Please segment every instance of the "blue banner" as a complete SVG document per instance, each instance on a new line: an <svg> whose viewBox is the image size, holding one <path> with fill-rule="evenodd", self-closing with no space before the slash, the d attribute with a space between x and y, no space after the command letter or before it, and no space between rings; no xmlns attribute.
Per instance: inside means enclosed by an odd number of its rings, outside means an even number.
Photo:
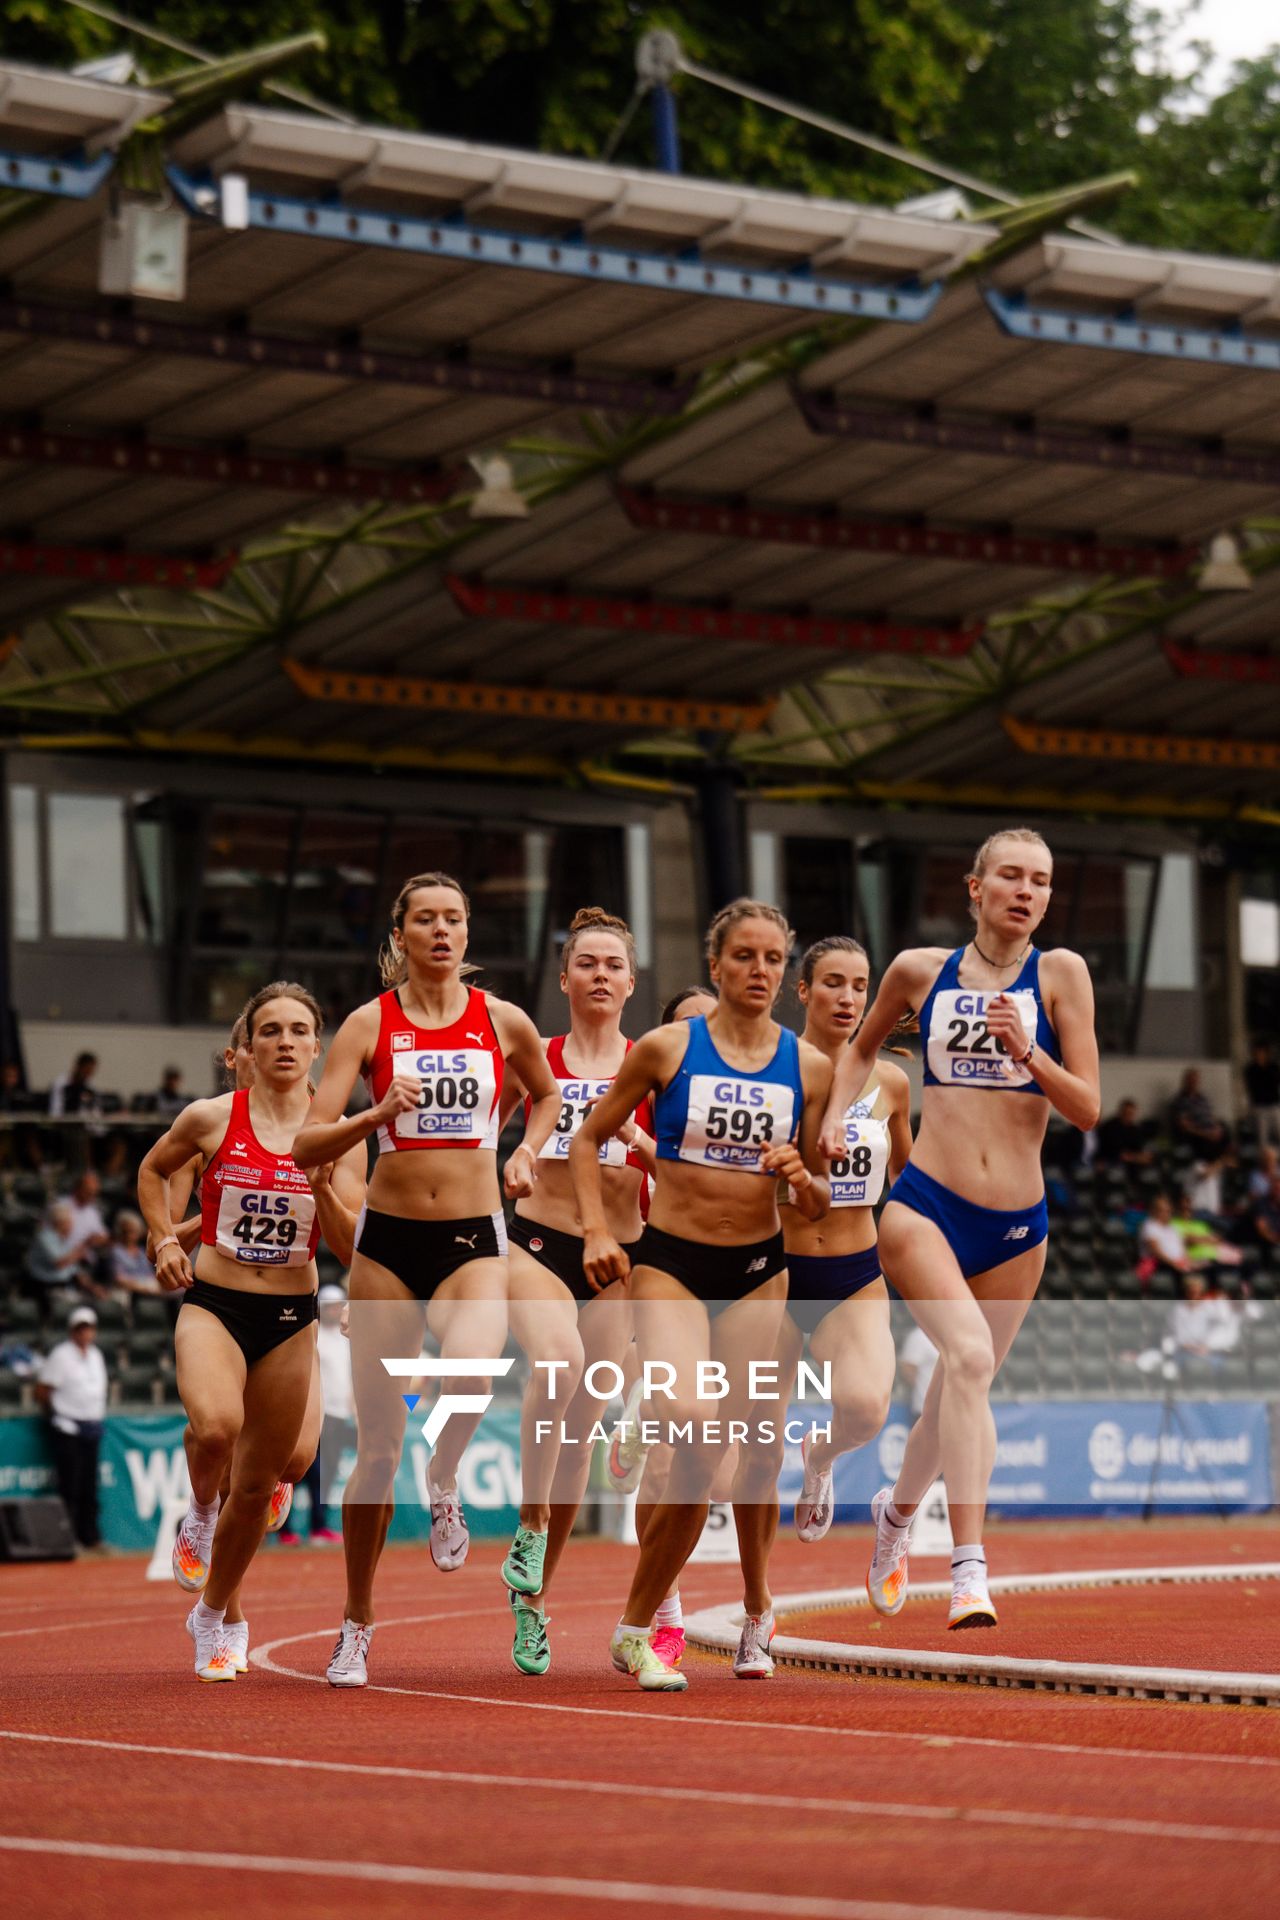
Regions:
<svg viewBox="0 0 1280 1920"><path fill-rule="evenodd" d="M1161 1402L1063 1401L996 1404L997 1453L988 1502L993 1513L1029 1516L1132 1512L1151 1502L1159 1510L1207 1510L1219 1505L1239 1511L1262 1511L1273 1505L1269 1406L1264 1400L1178 1400L1166 1408ZM834 1481L837 1520L864 1520L873 1494L896 1477L912 1418L906 1407L894 1406L878 1440L836 1462ZM779 1490L783 1506L792 1509L802 1482L799 1446L789 1447ZM791 1407L791 1419L804 1426L825 1424L829 1411L808 1401Z"/></svg>

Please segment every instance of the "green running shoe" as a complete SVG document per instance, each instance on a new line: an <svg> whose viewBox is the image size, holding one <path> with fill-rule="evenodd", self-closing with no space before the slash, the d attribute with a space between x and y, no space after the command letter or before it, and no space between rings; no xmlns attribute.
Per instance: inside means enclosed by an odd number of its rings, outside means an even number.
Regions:
<svg viewBox="0 0 1280 1920"><path fill-rule="evenodd" d="M502 1568L502 1576L509 1589L522 1594L536 1594L541 1590L548 1536L545 1531L539 1532L520 1525Z"/></svg>
<svg viewBox="0 0 1280 1920"><path fill-rule="evenodd" d="M546 1673L552 1663L547 1632L548 1616L537 1608L527 1603L517 1591L510 1591L509 1599L514 1619L514 1636L512 1654L514 1665L523 1673L536 1676Z"/></svg>

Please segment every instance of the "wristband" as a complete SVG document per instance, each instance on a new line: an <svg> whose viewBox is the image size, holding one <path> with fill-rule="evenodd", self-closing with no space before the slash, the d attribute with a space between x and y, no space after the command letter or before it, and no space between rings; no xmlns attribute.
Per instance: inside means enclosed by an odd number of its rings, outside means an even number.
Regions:
<svg viewBox="0 0 1280 1920"><path fill-rule="evenodd" d="M813 1174L806 1168L804 1169L806 1176L805 1181L802 1186L797 1187L794 1181L790 1183L796 1191L805 1191L813 1185Z"/></svg>
<svg viewBox="0 0 1280 1920"><path fill-rule="evenodd" d="M157 1257L168 1245L180 1245L180 1241L177 1234L171 1234L157 1243L154 1250Z"/></svg>
<svg viewBox="0 0 1280 1920"><path fill-rule="evenodd" d="M1035 1053L1037 1044L1035 1040L1032 1040L1025 1054L1017 1059L1015 1063L1018 1067L1023 1068L1027 1067L1031 1061Z"/></svg>

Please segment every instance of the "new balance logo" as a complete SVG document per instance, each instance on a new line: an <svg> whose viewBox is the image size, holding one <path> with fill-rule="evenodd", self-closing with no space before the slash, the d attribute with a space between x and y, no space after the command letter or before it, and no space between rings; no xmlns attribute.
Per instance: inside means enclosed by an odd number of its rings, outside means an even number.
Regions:
<svg viewBox="0 0 1280 1920"><path fill-rule="evenodd" d="M434 1358L420 1355L411 1359L383 1358L382 1365L392 1377L407 1379L421 1377L467 1379L485 1379L494 1376L505 1376L515 1364L513 1358ZM430 1446L434 1446L452 1412L484 1413L492 1402L492 1391L485 1393L440 1393L421 1431Z"/></svg>
<svg viewBox="0 0 1280 1920"><path fill-rule="evenodd" d="M471 1250L475 1250L477 1235L465 1236L459 1234L455 1234L454 1239L454 1244L464 1245Z"/></svg>
<svg viewBox="0 0 1280 1920"><path fill-rule="evenodd" d="M1004 1241L1020 1241L1026 1238L1030 1230L1028 1225L1022 1225L1008 1229L1004 1236Z"/></svg>
<svg viewBox="0 0 1280 1920"><path fill-rule="evenodd" d="M767 1257L761 1256L749 1263L746 1269L747 1274L758 1272L763 1270L767 1263Z"/></svg>

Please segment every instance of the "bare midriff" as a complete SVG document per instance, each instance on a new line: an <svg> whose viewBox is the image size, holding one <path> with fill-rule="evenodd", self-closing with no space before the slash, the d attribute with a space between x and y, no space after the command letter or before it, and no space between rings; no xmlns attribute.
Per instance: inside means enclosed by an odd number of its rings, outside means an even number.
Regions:
<svg viewBox="0 0 1280 1920"><path fill-rule="evenodd" d="M779 1230L778 1182L770 1177L698 1166L665 1159L658 1162L657 1182L649 1216L650 1224L659 1230L686 1239L714 1245L749 1245L769 1238Z"/></svg>
<svg viewBox="0 0 1280 1920"><path fill-rule="evenodd" d="M539 1161L539 1179L533 1194L519 1201L515 1210L519 1216L553 1230L581 1236L583 1231L569 1167L561 1162ZM628 1245L638 1239L643 1224L638 1204L644 1173L638 1168L602 1166L600 1170L602 1197L608 1232L619 1244Z"/></svg>
<svg viewBox="0 0 1280 1920"><path fill-rule="evenodd" d="M437 1220L472 1218L495 1213L501 1205L497 1173L497 1154L493 1149L444 1147L380 1153L369 1182L367 1198L369 1209L403 1218Z"/></svg>
<svg viewBox="0 0 1280 1920"><path fill-rule="evenodd" d="M1041 1154L1051 1108L1047 1099L1023 1092L933 1086L924 1088L920 1128L911 1157L913 1165L964 1199L986 1208L1008 1211L1034 1206L1045 1193Z"/></svg>

